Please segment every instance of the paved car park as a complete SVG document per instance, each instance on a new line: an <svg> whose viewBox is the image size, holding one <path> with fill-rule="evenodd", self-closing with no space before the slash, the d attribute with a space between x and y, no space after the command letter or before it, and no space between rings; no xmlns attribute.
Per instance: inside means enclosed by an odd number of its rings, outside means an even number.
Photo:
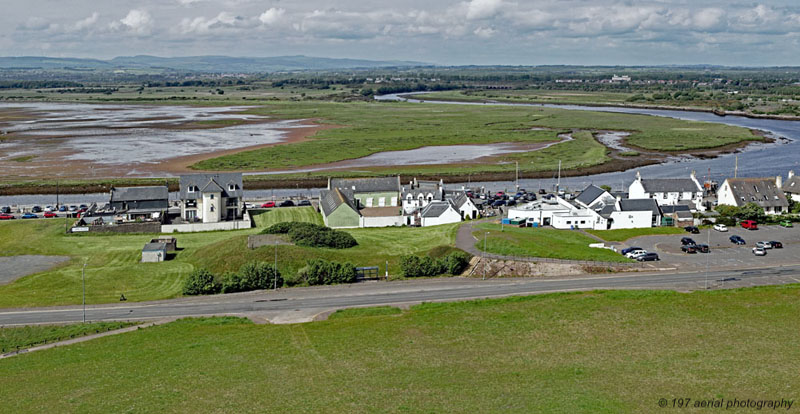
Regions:
<svg viewBox="0 0 800 414"><path fill-rule="evenodd" d="M800 263L800 230L793 228L786 228L775 225L765 225L756 230L747 230L739 228L729 227L728 232L719 232L709 228L700 229L700 234L686 233L682 234L655 236L645 236L632 239L626 242L621 248L632 246L640 247L650 252L658 253L661 261L656 263L661 267L668 266L678 267L682 269L701 270L707 265L712 269L761 266L774 266L794 264ZM685 253L681 251L681 241L682 237L690 237L698 244L708 244L710 248L710 253ZM767 249L767 256L755 256L751 251L758 241L779 241L785 246L781 249ZM739 235L746 241L746 245L735 245L728 240L731 235Z"/></svg>

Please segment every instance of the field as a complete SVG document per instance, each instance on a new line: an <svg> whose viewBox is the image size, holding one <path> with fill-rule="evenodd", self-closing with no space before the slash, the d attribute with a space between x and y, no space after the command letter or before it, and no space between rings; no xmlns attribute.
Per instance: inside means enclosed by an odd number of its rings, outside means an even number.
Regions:
<svg viewBox="0 0 800 414"><path fill-rule="evenodd" d="M249 251L246 246L247 235L259 232L259 228L244 230L178 234L177 238L179 250L170 260L160 263L139 263L141 247L155 235L143 234L98 234L64 235L64 221L58 220L17 221L0 223L0 250L5 255L62 255L72 258L65 265L40 273L24 277L10 284L0 286L0 308L7 307L42 306L78 304L82 301L81 267L86 261L86 301L91 304L117 302L123 293L129 301L144 301L179 297L185 279L194 268L204 267L218 273L236 270L249 260L274 260L274 249L268 246ZM349 229L360 245L347 250L319 249L280 245L278 254L279 268L284 275L291 275L304 266L307 259L316 257L340 261L349 261L358 266L384 266L389 261L391 275L399 273L396 266L400 255L412 253L424 254L436 247L453 245L457 225L447 225L427 228ZM281 213L287 217L310 218L309 209L288 209L295 214Z"/></svg>
<svg viewBox="0 0 800 414"><path fill-rule="evenodd" d="M675 227L655 227L651 228L624 229L610 230L588 230L586 232L608 241L624 241L635 237L653 235L658 235L681 234L686 232L683 228Z"/></svg>
<svg viewBox="0 0 800 414"><path fill-rule="evenodd" d="M319 225L324 225L322 217L313 207L284 207L280 208L274 208L266 210L262 213L254 215L254 220L257 227L261 228L265 228L277 223L286 222L308 222Z"/></svg>
<svg viewBox="0 0 800 414"><path fill-rule="evenodd" d="M791 399L798 401L800 348L796 347L796 333L800 328L800 289L797 285L685 294L654 291L617 291L543 295L532 297L421 305L399 314L375 315L352 314L322 322L291 325L255 325L231 318L187 320L0 361L0 396L5 411L17 413L57 412L62 413L153 412L170 413L290 412L295 413L651 413L676 410L658 408L659 399Z"/></svg>
<svg viewBox="0 0 800 414"><path fill-rule="evenodd" d="M23 349L42 344L66 340L73 338L122 328L133 325L133 323L125 322L95 322L91 323L70 325L40 325L17 327L10 327L0 328L0 352L4 353L14 350Z"/></svg>
<svg viewBox="0 0 800 414"><path fill-rule="evenodd" d="M501 231L499 224L485 224L477 225L473 234L478 240L474 246L480 250L484 250L484 233L489 232L486 236L486 251L489 253L508 256L553 258L555 259L586 260L615 262L630 262L630 260L608 249L590 248L588 245L597 241L579 232L546 228L523 228L507 226Z"/></svg>

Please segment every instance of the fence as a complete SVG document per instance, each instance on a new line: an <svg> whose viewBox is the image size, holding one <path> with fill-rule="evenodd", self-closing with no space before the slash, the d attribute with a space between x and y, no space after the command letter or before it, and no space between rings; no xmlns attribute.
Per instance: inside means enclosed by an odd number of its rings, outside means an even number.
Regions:
<svg viewBox="0 0 800 414"><path fill-rule="evenodd" d="M521 256L523 257L511 256L506 256L487 253L482 253L478 257L489 259L508 261L546 263L571 264L583 265L600 266L618 267L639 268L644 267L644 262L615 262L599 261L581 260L559 259L551 258L531 257Z"/></svg>

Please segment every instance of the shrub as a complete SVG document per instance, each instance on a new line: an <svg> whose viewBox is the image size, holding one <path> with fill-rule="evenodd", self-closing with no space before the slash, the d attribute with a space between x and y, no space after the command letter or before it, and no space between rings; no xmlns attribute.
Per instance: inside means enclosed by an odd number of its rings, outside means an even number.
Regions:
<svg viewBox="0 0 800 414"><path fill-rule="evenodd" d="M229 274L224 279L222 285L222 292L227 293L240 292L271 288L283 285L283 280L279 271L271 263L254 261L242 265L238 272Z"/></svg>
<svg viewBox="0 0 800 414"><path fill-rule="evenodd" d="M221 288L220 284L215 279L214 275L205 269L197 269L191 272L183 287L183 295L196 295L215 294L220 292Z"/></svg>
<svg viewBox="0 0 800 414"><path fill-rule="evenodd" d="M287 234L293 243L299 246L310 247L323 247L341 249L353 247L359 243L349 233L306 222L283 222L271 226L262 231L263 234Z"/></svg>
<svg viewBox="0 0 800 414"><path fill-rule="evenodd" d="M304 280L310 285L327 285L341 283L352 283L356 281L357 275L355 266L350 263L345 263L333 262L321 259L314 259L308 261L306 266L299 272Z"/></svg>
<svg viewBox="0 0 800 414"><path fill-rule="evenodd" d="M450 254L443 259L444 267L447 273L454 275L459 275L466 269L469 264L470 256L467 252L457 251Z"/></svg>
<svg viewBox="0 0 800 414"><path fill-rule="evenodd" d="M452 275L457 275L463 272L469 263L470 257L468 253L461 251L455 251L439 259L435 259L428 256L421 257L413 255L402 256L400 260L400 266L402 275L406 277L411 277L434 276L448 273Z"/></svg>

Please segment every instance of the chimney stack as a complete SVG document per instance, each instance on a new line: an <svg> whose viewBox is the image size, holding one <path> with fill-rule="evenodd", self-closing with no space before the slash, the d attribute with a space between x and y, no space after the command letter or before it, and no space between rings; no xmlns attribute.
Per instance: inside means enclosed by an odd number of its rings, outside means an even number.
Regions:
<svg viewBox="0 0 800 414"><path fill-rule="evenodd" d="M776 185L779 190L783 187L782 176L783 175L778 175L776 178Z"/></svg>
<svg viewBox="0 0 800 414"><path fill-rule="evenodd" d="M793 170L790 170L788 173L788 179L789 179L793 178L795 174Z"/></svg>

